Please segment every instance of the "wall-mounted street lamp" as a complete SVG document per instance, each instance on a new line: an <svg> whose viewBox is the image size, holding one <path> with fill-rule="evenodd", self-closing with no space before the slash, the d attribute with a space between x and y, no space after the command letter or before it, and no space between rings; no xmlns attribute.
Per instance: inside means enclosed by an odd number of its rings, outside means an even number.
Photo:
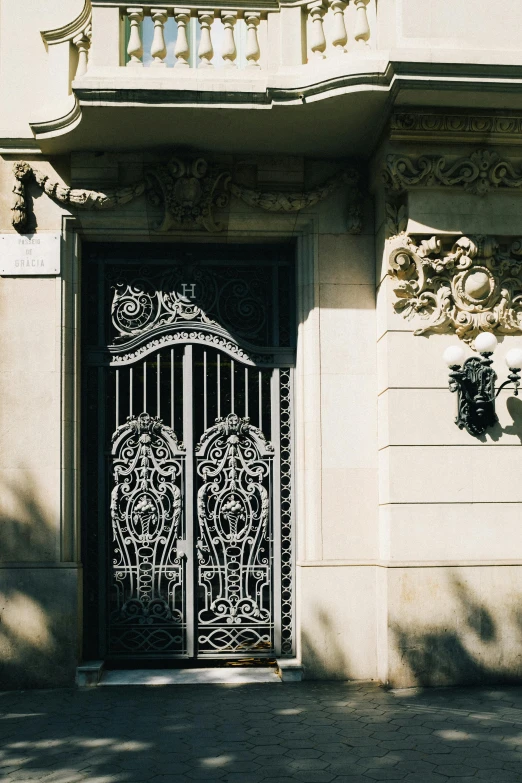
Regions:
<svg viewBox="0 0 522 783"><path fill-rule="evenodd" d="M458 394L458 412L455 421L460 430L464 428L473 436L484 434L485 430L499 421L495 411L495 399L503 388L509 384L514 384L514 394L518 397L518 390L521 381L520 377L522 365L522 349L518 348L511 349L506 355L506 363L510 372L506 381L495 391L496 373L493 369L491 357L498 343L493 333L485 332L478 335L475 341L475 347L480 356L473 356L465 360L465 350L459 345L450 346L444 351L443 358L450 370L449 379L449 390Z"/></svg>

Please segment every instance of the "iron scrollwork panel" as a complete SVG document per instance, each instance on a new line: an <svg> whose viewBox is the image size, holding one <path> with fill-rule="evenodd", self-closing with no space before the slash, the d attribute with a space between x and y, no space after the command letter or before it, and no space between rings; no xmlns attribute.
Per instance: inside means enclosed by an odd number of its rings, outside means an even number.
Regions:
<svg viewBox="0 0 522 783"><path fill-rule="evenodd" d="M268 345L272 342L270 319L272 309L270 279L263 268L241 268L216 267L209 269L203 267L187 268L180 266L172 266L168 273L158 272L151 274L145 269L138 275L122 271L115 280L112 305L112 319L115 342L121 343L134 336L152 332L167 325L181 324L216 324L226 331L255 344Z"/></svg>
<svg viewBox="0 0 522 783"><path fill-rule="evenodd" d="M201 656L264 654L272 652L274 647L273 601L272 590L273 552L270 485L272 478L273 448L259 429L251 425L248 418L231 413L204 432L196 449L196 463L200 484L197 497L197 556L198 560L197 651Z"/></svg>
<svg viewBox="0 0 522 783"><path fill-rule="evenodd" d="M126 423L117 428L112 437L113 488L111 496L112 548L109 648L112 655L155 656L183 654L185 647L185 562L177 547L183 537L182 488L184 451L173 430L156 417L144 412L136 416L129 416Z"/></svg>

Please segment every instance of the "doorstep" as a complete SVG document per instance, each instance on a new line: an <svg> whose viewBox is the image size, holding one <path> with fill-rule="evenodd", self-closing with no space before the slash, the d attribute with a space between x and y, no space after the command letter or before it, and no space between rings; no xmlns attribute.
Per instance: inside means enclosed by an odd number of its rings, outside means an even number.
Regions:
<svg viewBox="0 0 522 783"><path fill-rule="evenodd" d="M164 685L211 684L232 684L237 685L255 683L282 683L275 668L263 667L228 667L212 668L195 668L152 670L146 669L124 670L104 670L98 684L102 686L119 685L147 685L151 686Z"/></svg>
<svg viewBox="0 0 522 783"><path fill-rule="evenodd" d="M77 687L85 687L119 685L147 685L151 686L164 685L199 684L236 684L296 682L303 680L303 667L300 661L295 659L277 659L275 667L255 667L249 666L166 669L119 669L108 670L104 669L104 661L90 661L82 663L77 669L76 680Z"/></svg>

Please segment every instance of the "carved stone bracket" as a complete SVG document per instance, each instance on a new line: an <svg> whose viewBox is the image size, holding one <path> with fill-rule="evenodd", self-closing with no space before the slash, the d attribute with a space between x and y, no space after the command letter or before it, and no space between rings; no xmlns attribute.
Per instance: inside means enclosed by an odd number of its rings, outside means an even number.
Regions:
<svg viewBox="0 0 522 783"><path fill-rule="evenodd" d="M394 310L409 320L417 316L426 324L414 331L414 335L454 332L469 344L481 330L500 334L522 333L522 239L514 240L509 247L501 249L496 239L484 236L460 237L448 253L443 250L441 241L435 236L416 245L413 239L404 233L389 240L389 274L396 283Z"/></svg>
<svg viewBox="0 0 522 783"><path fill-rule="evenodd" d="M346 185L352 185L348 212L349 232L356 234L361 232L361 217L360 194L358 188L359 173L351 168L343 170L319 186L309 191L289 192L266 192L253 190L232 182L231 173L210 164L202 158L183 159L174 156L165 164L149 167L143 180L121 189L104 192L82 189L72 189L50 180L48 176L33 168L26 162L17 162L14 166L15 183L13 189L12 224L19 231L26 230L29 219L26 186L32 181L51 198L70 207L93 209L113 209L129 202L145 193L153 205L164 207L164 217L155 230L162 232L187 229L219 232L224 227L214 219L214 210L226 208L231 194L249 205L266 211L283 213L296 212L309 208L328 197L336 189Z"/></svg>
<svg viewBox="0 0 522 783"><path fill-rule="evenodd" d="M384 185L397 193L413 187L433 187L446 186L461 187L474 194L483 195L492 189L506 188L511 189L522 189L522 169L494 151L483 149L455 161L450 161L444 156L433 156L425 155L415 158L399 155L388 155L383 175Z"/></svg>

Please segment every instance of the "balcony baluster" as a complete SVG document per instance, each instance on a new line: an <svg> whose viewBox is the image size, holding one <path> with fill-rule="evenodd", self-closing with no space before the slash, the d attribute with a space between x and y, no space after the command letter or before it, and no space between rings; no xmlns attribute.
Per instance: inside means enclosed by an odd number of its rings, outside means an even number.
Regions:
<svg viewBox="0 0 522 783"><path fill-rule="evenodd" d="M347 3L342 0L332 0L331 5L334 14L333 23L333 34L332 43L336 50L341 53L346 52L347 36L347 32L345 22L344 13Z"/></svg>
<svg viewBox="0 0 522 783"><path fill-rule="evenodd" d="M355 0L356 11L355 40L366 45L370 37L370 29L368 20L366 7L369 1L370 0Z"/></svg>
<svg viewBox="0 0 522 783"><path fill-rule="evenodd" d="M237 53L234 35L234 26L237 20L237 12L231 11L221 11L221 17L224 29L222 57L227 68L236 67L235 58L236 60Z"/></svg>
<svg viewBox="0 0 522 783"><path fill-rule="evenodd" d="M199 22L200 20L201 36L198 52L200 59L199 68L206 68L213 67L212 58L213 60L214 53L211 36L211 27L214 17L214 13L211 11L206 10L198 12Z"/></svg>
<svg viewBox="0 0 522 783"><path fill-rule="evenodd" d="M130 59L126 66L142 66L143 47L142 45L140 24L143 20L143 8L139 7L131 7L127 9L127 13L130 23L130 31L129 40L127 48L127 53Z"/></svg>
<svg viewBox="0 0 522 783"><path fill-rule="evenodd" d="M166 66L165 60L167 53L164 34L164 26L168 17L168 13L166 9L151 9L151 17L154 23L154 31L151 49L151 54L153 59L152 64L154 66Z"/></svg>
<svg viewBox="0 0 522 783"><path fill-rule="evenodd" d="M323 24L323 18L325 10L322 0L316 0L307 6L312 22L312 26L310 39L310 47L312 52L316 59L325 59L326 42Z"/></svg>
<svg viewBox="0 0 522 783"><path fill-rule="evenodd" d="M91 43L92 27L90 23L85 30L73 38L73 43L78 51L78 63L76 71L75 78L81 77L86 73L88 65L88 54Z"/></svg>
<svg viewBox="0 0 522 783"><path fill-rule="evenodd" d="M177 37L174 52L176 59L175 67L182 68L186 68L190 67L189 59L190 57L190 47L187 35L187 26L190 20L190 10L176 7L174 10L174 17L178 27L177 32Z"/></svg>
<svg viewBox="0 0 522 783"><path fill-rule="evenodd" d="M259 67L260 49L258 39L257 28L260 21L260 12L245 12L244 17L247 28L246 53L247 68L255 68Z"/></svg>

